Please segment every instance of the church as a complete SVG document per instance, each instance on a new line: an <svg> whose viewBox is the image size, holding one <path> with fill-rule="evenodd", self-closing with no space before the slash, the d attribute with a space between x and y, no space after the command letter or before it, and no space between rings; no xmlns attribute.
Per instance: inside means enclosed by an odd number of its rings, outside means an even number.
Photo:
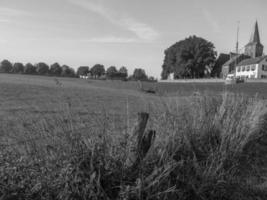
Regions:
<svg viewBox="0 0 267 200"><path fill-rule="evenodd" d="M222 69L222 75L225 79L228 74L232 74L237 78L247 78L256 79L267 78L267 56L264 56L263 53L264 46L261 44L260 39L259 30L257 20L256 22L249 42L245 47L245 50L243 54L234 53L230 53L230 58L227 62L223 64Z"/></svg>

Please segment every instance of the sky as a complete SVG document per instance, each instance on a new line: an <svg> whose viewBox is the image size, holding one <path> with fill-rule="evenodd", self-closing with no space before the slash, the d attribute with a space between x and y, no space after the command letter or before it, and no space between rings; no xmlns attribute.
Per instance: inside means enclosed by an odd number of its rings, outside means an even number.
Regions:
<svg viewBox="0 0 267 200"><path fill-rule="evenodd" d="M164 57L164 50L173 44L192 35L202 37L215 45L215 50L219 53L227 53L235 50L238 20L240 25L239 42L241 49L248 43L255 21L258 21L261 40L262 44L267 47L267 0L261 0L133 0L0 0L0 60L8 59L12 62L35 63L39 62L67 64L75 69L80 66L92 66L97 63L104 64L106 68L110 66L125 66L129 69L129 73L133 72L134 68L142 68L146 70L147 74L159 78Z"/></svg>

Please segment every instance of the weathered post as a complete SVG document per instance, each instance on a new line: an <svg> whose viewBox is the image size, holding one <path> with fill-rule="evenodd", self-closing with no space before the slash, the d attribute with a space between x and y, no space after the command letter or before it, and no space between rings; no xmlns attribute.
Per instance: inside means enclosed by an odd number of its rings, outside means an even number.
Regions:
<svg viewBox="0 0 267 200"><path fill-rule="evenodd" d="M138 113L138 119L136 124L130 137L130 141L129 148L128 157L126 161L126 165L128 169L137 169L140 164L141 161L143 160L151 146L155 137L155 131L151 130L145 131L148 119L149 119L149 114L144 112L140 113Z"/></svg>

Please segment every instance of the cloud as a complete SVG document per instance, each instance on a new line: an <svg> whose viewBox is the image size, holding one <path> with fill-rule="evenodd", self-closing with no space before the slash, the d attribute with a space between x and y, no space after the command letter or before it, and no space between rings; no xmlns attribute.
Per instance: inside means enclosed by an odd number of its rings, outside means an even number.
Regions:
<svg viewBox="0 0 267 200"><path fill-rule="evenodd" d="M128 29L129 30L133 32L140 38L145 40L152 41L156 40L159 36L159 33L149 26L147 24L141 23L132 18L125 18L121 20L120 21L121 25Z"/></svg>
<svg viewBox="0 0 267 200"><path fill-rule="evenodd" d="M6 23L11 21L7 19L0 19L0 23Z"/></svg>
<svg viewBox="0 0 267 200"><path fill-rule="evenodd" d="M106 36L108 37L104 37L94 38L82 40L85 42L94 43L133 43L138 42L138 40L134 38L126 38L120 37Z"/></svg>
<svg viewBox="0 0 267 200"><path fill-rule="evenodd" d="M140 22L133 18L128 16L116 14L111 10L105 7L101 4L96 2L91 2L83 0L69 0L69 2L84 9L88 10L97 14L101 16L113 24L114 24L133 33L137 36L139 40L150 41L154 41L158 39L160 34L150 26L144 23Z"/></svg>
<svg viewBox="0 0 267 200"><path fill-rule="evenodd" d="M202 13L204 16L207 22L211 25L212 29L213 32L216 33L220 33L221 31L221 29L218 23L214 18L214 16L212 16L210 12L204 8L202 8Z"/></svg>
<svg viewBox="0 0 267 200"><path fill-rule="evenodd" d="M4 7L0 7L0 16L6 16L11 17L16 16L29 15L29 13L25 11L11 8Z"/></svg>

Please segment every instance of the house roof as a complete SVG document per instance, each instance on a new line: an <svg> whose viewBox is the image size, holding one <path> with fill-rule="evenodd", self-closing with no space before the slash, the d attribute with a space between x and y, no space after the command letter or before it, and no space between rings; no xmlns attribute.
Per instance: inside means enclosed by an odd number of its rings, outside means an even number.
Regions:
<svg viewBox="0 0 267 200"><path fill-rule="evenodd" d="M246 59L240 62L237 66L242 66L246 65L257 64L266 58L267 58L267 56L263 56L259 57Z"/></svg>
<svg viewBox="0 0 267 200"><path fill-rule="evenodd" d="M244 54L240 54L235 56L234 56L227 61L227 62L222 65L224 66L228 66L234 64L232 63L237 63L237 64L241 61L239 60L245 59L242 57L246 56Z"/></svg>

